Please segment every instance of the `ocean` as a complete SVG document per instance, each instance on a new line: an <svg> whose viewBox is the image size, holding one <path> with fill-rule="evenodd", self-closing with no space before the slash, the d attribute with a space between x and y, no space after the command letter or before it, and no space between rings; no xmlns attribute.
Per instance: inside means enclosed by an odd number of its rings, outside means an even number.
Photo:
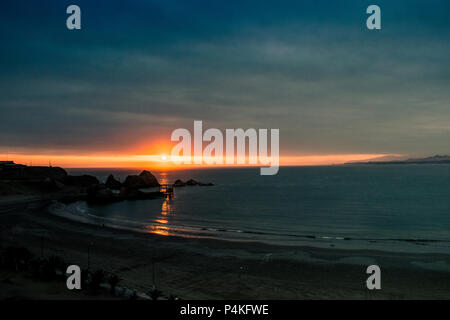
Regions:
<svg viewBox="0 0 450 320"><path fill-rule="evenodd" d="M192 178L198 181L215 183L213 187L189 186L176 188L173 199L127 201L104 205L90 205L84 202L76 202L66 206L60 205L55 212L75 220L112 227L171 236L212 238L233 241L251 241L282 245L300 245L344 249L376 250L405 252L448 253L450 249L450 165L350 165L344 166L296 167L281 167L276 176L260 176L258 168L235 168L152 171L161 183L172 183L177 179L187 180ZM70 169L70 174L91 174L104 181L110 172L123 181L127 174L138 174L139 170L107 169Z"/></svg>

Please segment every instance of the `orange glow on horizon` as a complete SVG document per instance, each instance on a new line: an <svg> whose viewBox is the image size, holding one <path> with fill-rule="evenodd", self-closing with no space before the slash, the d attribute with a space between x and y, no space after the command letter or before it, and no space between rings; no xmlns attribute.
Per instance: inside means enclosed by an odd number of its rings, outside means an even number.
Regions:
<svg viewBox="0 0 450 320"><path fill-rule="evenodd" d="M9 153L8 159L20 164L39 166L46 166L50 165L66 168L145 168L162 169L167 170L205 167L215 167L219 166L226 167L230 167L230 165L210 165L204 164L200 165L190 164L183 164L177 165L171 161L171 157L163 153L152 155L61 155L48 154L46 155L15 154ZM326 165L341 164L353 161L363 161L385 156L385 154L334 154L330 155L315 155L293 156L280 156L280 166L303 166ZM251 165L233 165L236 166L254 166L261 167L261 164Z"/></svg>

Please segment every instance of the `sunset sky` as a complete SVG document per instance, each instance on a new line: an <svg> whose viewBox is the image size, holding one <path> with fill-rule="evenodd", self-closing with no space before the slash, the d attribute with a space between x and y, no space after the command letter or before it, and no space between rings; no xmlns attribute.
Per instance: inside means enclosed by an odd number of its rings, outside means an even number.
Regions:
<svg viewBox="0 0 450 320"><path fill-rule="evenodd" d="M25 163L46 164L50 161L60 166L145 166L147 162L161 162L161 154L171 154L170 134L176 128L192 129L194 120L203 120L204 128L280 128L281 164L325 164L366 159L384 155L420 156L450 153L450 0L409 1L259 1L175 1L171 0L107 1L35 1L3 0L0 4L0 157ZM71 4L80 5L82 13L82 30L69 32L66 27L66 7ZM380 5L382 13L382 31L371 31L366 28L366 7L372 4Z"/></svg>

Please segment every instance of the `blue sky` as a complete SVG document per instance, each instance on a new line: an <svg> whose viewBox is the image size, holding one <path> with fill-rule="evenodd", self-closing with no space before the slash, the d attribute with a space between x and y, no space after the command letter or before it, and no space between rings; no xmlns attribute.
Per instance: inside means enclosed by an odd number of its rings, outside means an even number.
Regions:
<svg viewBox="0 0 450 320"><path fill-rule="evenodd" d="M2 46L0 54L0 149L4 152L45 152L57 150L62 153L111 152L132 149L146 140L169 139L172 130L180 127L191 128L194 120L203 120L205 127L228 128L279 128L282 154L388 153L419 155L450 152L450 1L169 1L17 1L3 0L0 5L0 34ZM366 9L369 4L379 4L382 14L382 31L368 31L365 25ZM66 30L66 7L71 4L80 5L82 13L82 31Z"/></svg>

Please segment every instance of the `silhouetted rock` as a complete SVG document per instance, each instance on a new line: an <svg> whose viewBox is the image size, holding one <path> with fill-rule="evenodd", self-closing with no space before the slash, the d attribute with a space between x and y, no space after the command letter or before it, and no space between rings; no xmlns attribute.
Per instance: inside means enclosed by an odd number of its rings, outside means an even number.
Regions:
<svg viewBox="0 0 450 320"><path fill-rule="evenodd" d="M214 186L214 184L212 183L203 183L199 182L198 185L201 186Z"/></svg>
<svg viewBox="0 0 450 320"><path fill-rule="evenodd" d="M155 176L148 171L145 170L138 175L130 175L128 176L123 184L124 187L128 189L150 188L151 187L159 187L160 185Z"/></svg>
<svg viewBox="0 0 450 320"><path fill-rule="evenodd" d="M186 182L186 185L191 186L197 185L200 183L192 179L189 180Z"/></svg>
<svg viewBox="0 0 450 320"><path fill-rule="evenodd" d="M178 179L174 182L173 186L176 187L182 187L186 186L186 183L179 179Z"/></svg>
<svg viewBox="0 0 450 320"><path fill-rule="evenodd" d="M144 170L145 171L141 172L139 176L141 177L148 187L156 187L160 186L160 185L155 176L148 171Z"/></svg>
<svg viewBox="0 0 450 320"><path fill-rule="evenodd" d="M143 183L141 178L137 175L130 175L128 176L127 176L123 184L123 185L126 189L135 188L141 188L143 187Z"/></svg>
<svg viewBox="0 0 450 320"><path fill-rule="evenodd" d="M161 186L155 176L148 171L144 170L138 175L129 175L123 183L115 179L113 175L109 175L105 184L100 184L99 180L95 177L90 175L84 175L76 176L68 175L64 169L57 167L30 167L9 161L0 161L0 195L27 194L49 194L56 199L65 203L70 203L75 201L86 200L90 202L105 204L125 200L152 199L170 196L173 196L173 188L169 186L148 192L143 192L140 188L152 188ZM212 183L202 183L191 179L185 182L179 179L173 184L174 187L191 186L212 186ZM111 190L120 190L120 192L114 192Z"/></svg>
<svg viewBox="0 0 450 320"><path fill-rule="evenodd" d="M107 179L105 184L107 188L114 190L120 190L122 186L122 184L120 181L116 180L112 174L110 174Z"/></svg>
<svg viewBox="0 0 450 320"><path fill-rule="evenodd" d="M197 186L195 185L202 186L212 186L215 184L209 183L205 183L199 182L193 179L188 180L187 182L183 182L182 180L178 179L178 181L177 179L173 185L173 187L177 187L192 186Z"/></svg>

